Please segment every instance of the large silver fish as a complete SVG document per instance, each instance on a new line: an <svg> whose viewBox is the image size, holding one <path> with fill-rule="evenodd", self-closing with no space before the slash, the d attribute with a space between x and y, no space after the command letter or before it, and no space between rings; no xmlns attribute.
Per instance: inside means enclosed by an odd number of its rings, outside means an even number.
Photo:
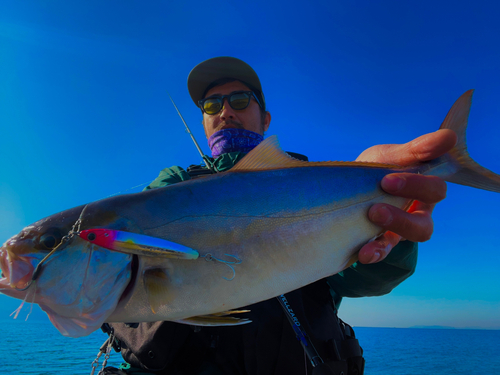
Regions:
<svg viewBox="0 0 500 375"><path fill-rule="evenodd" d="M206 316L252 304L293 290L343 270L353 262L359 249L382 231L367 219L367 211L373 204L383 202L405 209L412 203L407 199L388 195L379 186L384 175L395 172L408 172L437 175L448 181L500 193L500 176L478 165L467 155L465 133L473 90L462 95L452 107L441 127L454 130L460 140L451 152L436 160L408 168L374 163L350 162L303 162L291 158L280 149L275 137L269 137L228 172L140 193L113 197L68 210L38 221L7 241L0 250L0 261L3 277L0 281L0 291L10 296L39 304L62 334L75 337L89 334L104 322L136 322L170 320L196 324L231 323L231 318ZM122 252L108 250L75 235L96 228L104 228L142 235L167 241L157 248L145 246L141 252L123 247Z"/></svg>

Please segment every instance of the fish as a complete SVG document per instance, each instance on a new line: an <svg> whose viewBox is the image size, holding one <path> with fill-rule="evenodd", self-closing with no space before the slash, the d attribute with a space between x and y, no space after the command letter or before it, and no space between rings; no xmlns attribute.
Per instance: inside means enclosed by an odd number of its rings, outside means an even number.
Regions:
<svg viewBox="0 0 500 375"><path fill-rule="evenodd" d="M440 128L457 132L458 142L450 152L432 161L407 167L369 162L305 162L292 158L281 149L275 136L268 137L228 171L148 191L111 197L67 210L37 221L4 243L0 250L0 292L27 302L39 304L62 335L76 337L88 335L104 323L125 322L174 321L187 324L206 325L249 324L247 320L238 317L240 308L281 295L342 271L357 261L357 253L364 244L383 233L383 229L368 221L367 212L374 203L385 203L404 209L411 207L412 200L387 194L380 187L381 179L389 173L405 172L439 176L446 181L500 193L500 176L476 163L467 152L466 131L473 90L468 90L453 104Z"/></svg>

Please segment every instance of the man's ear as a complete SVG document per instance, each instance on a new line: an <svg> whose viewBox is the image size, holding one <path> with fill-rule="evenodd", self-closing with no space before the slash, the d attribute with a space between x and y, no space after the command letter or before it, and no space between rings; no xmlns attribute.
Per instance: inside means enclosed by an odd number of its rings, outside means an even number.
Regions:
<svg viewBox="0 0 500 375"><path fill-rule="evenodd" d="M263 125L264 131L265 132L267 131L270 125L271 119L271 115L269 111L266 111L266 115L265 120Z"/></svg>

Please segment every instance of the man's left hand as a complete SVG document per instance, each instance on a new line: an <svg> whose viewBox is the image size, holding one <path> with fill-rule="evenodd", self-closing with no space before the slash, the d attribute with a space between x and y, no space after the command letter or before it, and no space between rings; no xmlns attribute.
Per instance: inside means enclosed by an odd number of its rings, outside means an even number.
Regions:
<svg viewBox="0 0 500 375"><path fill-rule="evenodd" d="M379 262L385 258L390 252L403 238L415 242L427 241L431 237L433 230L433 223L431 215L435 204L446 197L446 182L437 176L428 176L406 173L395 173L385 176L381 183L382 188L390 194L416 200L407 212L387 204L376 204L370 208L368 215L370 220L387 231L381 236L362 247L358 255L359 261L366 264ZM364 151L356 160L408 166L421 162L432 160L444 154L453 148L457 141L457 135L451 130L443 129L436 132L423 135L405 144L391 144L374 146Z"/></svg>

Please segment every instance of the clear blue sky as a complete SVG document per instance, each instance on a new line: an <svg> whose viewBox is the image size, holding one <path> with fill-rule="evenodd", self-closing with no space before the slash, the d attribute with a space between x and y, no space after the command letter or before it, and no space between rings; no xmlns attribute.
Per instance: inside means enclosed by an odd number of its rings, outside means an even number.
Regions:
<svg viewBox="0 0 500 375"><path fill-rule="evenodd" d="M168 89L206 152L200 113L189 98L185 78L194 65L210 57L225 55L241 58L253 66L261 78L272 120L268 135L277 134L284 149L309 155L310 160L353 160L364 148L381 143L402 143L437 129L454 101L467 89L476 89L469 124L468 140L470 155L481 164L499 174L500 62L500 8L492 1L356 1L279 2L261 1L216 3L204 1L87 1L78 3L65 1L24 2L4 0L0 7L0 239L4 241L30 223L50 214L122 191L154 179L164 166L197 164L200 159L167 96ZM435 233L431 241L421 245L417 273L386 297L344 301L340 315L345 321L358 326L382 326L443 325L500 329L500 290L498 238L500 195L450 184L448 198L435 209ZM1 295L1 316L7 316L19 303Z"/></svg>

